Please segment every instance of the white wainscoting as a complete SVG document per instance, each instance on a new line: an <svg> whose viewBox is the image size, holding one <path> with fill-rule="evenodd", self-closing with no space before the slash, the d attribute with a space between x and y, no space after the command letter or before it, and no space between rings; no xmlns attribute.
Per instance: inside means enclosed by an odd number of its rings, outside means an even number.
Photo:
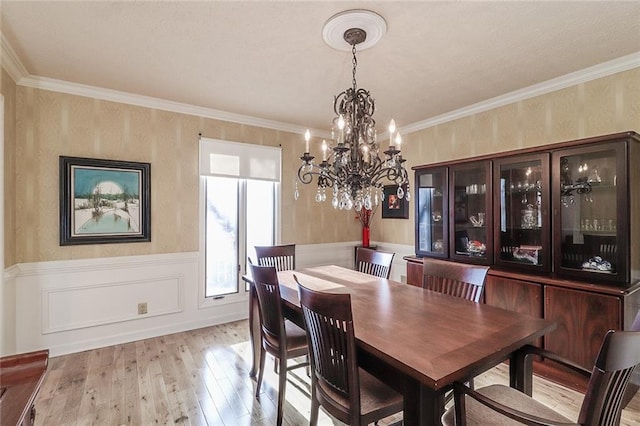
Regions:
<svg viewBox="0 0 640 426"><path fill-rule="evenodd" d="M2 355L25 352L48 348L51 356L55 356L243 319L248 315L247 300L241 298L234 302L209 305L201 303L199 292L200 281L199 270L200 256L198 252L43 262L14 265L4 272L5 306L15 309L3 309L1 314L4 324L4 346ZM355 242L330 244L298 245L296 249L296 266L300 268L332 264L353 268ZM413 247L375 242L380 250L396 252L391 278L398 281L406 281L406 265L401 256L413 253ZM148 314L138 315L138 303L147 303Z"/></svg>

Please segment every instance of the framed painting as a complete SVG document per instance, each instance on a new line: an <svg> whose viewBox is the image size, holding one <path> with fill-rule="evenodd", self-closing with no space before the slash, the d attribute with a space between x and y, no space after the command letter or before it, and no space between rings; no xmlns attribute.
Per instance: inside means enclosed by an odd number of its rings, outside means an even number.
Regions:
<svg viewBox="0 0 640 426"><path fill-rule="evenodd" d="M383 187L384 199L382 205L382 218L392 218L409 219L409 203L405 197L401 198L397 196L398 185L387 185ZM406 188L404 188L406 194Z"/></svg>
<svg viewBox="0 0 640 426"><path fill-rule="evenodd" d="M150 223L150 163L145 163L59 156L60 187L60 245L96 244L138 242L151 242Z"/></svg>

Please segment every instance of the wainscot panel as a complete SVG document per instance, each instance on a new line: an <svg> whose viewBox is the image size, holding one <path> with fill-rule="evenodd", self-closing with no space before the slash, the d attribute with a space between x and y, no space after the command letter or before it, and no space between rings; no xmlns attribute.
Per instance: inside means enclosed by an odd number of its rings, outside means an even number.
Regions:
<svg viewBox="0 0 640 426"><path fill-rule="evenodd" d="M200 256L198 252L154 255L88 259L18 264L5 271L5 279L10 272L10 279L4 283L12 300L5 301L5 305L15 306L15 310L5 309L1 313L6 332L15 331L15 336L5 332L3 355L49 348L51 357L244 319L248 317L247 298L238 298L231 302L205 306L200 302L199 290L201 278L199 272ZM334 264L349 268L353 267L354 248L359 241L327 244L297 245L297 268ZM390 244L378 244L379 249L396 252L391 278L401 281L407 269L401 256L412 253L412 247ZM147 314L139 314L137 306L146 302Z"/></svg>

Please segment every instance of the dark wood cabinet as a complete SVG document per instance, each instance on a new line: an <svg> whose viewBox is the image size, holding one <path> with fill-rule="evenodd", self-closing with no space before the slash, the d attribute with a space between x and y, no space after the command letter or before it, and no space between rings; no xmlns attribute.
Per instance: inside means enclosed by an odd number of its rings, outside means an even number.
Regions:
<svg viewBox="0 0 640 426"><path fill-rule="evenodd" d="M502 158L494 161L494 239L496 247L494 261L495 265L539 272L551 272L551 252L549 211L550 213L549 153L539 153Z"/></svg>
<svg viewBox="0 0 640 426"><path fill-rule="evenodd" d="M540 318L543 317L542 301L543 291L542 285L537 283L493 275L488 275L485 286L485 303L490 305L517 312Z"/></svg>
<svg viewBox="0 0 640 426"><path fill-rule="evenodd" d="M443 244L434 239L425 244L424 237L437 235L433 231L421 232L416 228L416 255L491 265L485 288L485 304L555 321L558 328L537 343L587 368L592 368L604 335L608 329L628 329L640 307L640 277L634 275L640 270L640 136L634 132L624 132L466 159L414 167L416 182L416 200L420 208L416 227L435 217L439 220ZM585 381L548 363L536 363L536 372L580 391ZM422 286L422 258L407 257L407 283ZM448 214L440 219L440 203L448 196ZM470 241L481 248L474 253ZM439 199L433 199L434 194L444 195Z"/></svg>
<svg viewBox="0 0 640 426"><path fill-rule="evenodd" d="M492 198L491 178L492 164L489 160L469 163L457 164L449 166L449 212L449 258L463 262L490 265L493 260L492 210L491 204Z"/></svg>
<svg viewBox="0 0 640 426"><path fill-rule="evenodd" d="M423 170L416 174L415 179L416 192L415 213L416 220L415 225L415 251L416 255L440 258L447 258L449 253L448 237L449 219L448 186L448 170L445 166Z"/></svg>
<svg viewBox="0 0 640 426"><path fill-rule="evenodd" d="M640 166L640 136L634 132L625 132L502 153L414 167L416 187L416 255L448 259L468 263L477 263L567 278L629 286L633 284L632 271L640 271Z"/></svg>
<svg viewBox="0 0 640 426"><path fill-rule="evenodd" d="M621 329L623 325L621 321L622 313L622 304L621 298L612 296L551 286L545 286L544 290L545 298L544 317L556 322L557 328L545 337L545 347L550 350L562 354L587 369L592 368L604 336L609 329Z"/></svg>
<svg viewBox="0 0 640 426"><path fill-rule="evenodd" d="M484 296L486 304L529 315L538 318L543 318L542 300L543 294L543 289L541 284L493 275L489 275L486 280ZM537 340L536 345L542 347L542 338Z"/></svg>
<svg viewBox="0 0 640 426"><path fill-rule="evenodd" d="M630 279L630 260L638 257L639 253L635 251L631 257L630 242L630 200L637 197L638 184L628 179L628 151L631 140L624 139L606 143L569 148L553 152L552 158L553 170L553 241L554 263L556 273L568 276L585 279L595 279L620 283L628 283Z"/></svg>
<svg viewBox="0 0 640 426"><path fill-rule="evenodd" d="M540 346L553 351L587 368L593 367L599 347L606 332L610 329L629 329L636 314L640 309L640 280L629 287L618 287L596 282L575 281L529 273L509 271L492 267L489 271L485 285L484 302L490 305L540 318L553 320L557 325L557 329L535 342ZM579 391L584 391L586 381L572 373L562 369L551 363L536 363L535 368L536 373ZM429 260L414 256L407 256L407 284L421 286L422 280L423 261Z"/></svg>

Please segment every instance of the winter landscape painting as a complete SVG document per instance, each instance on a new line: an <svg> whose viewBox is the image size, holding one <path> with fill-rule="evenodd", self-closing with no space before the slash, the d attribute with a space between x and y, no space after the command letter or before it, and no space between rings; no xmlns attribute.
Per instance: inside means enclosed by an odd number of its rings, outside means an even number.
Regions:
<svg viewBox="0 0 640 426"><path fill-rule="evenodd" d="M149 163L141 163L69 157L60 157L61 245L111 243L141 241L150 241L150 214L149 210L150 188L149 178L150 168Z"/></svg>

